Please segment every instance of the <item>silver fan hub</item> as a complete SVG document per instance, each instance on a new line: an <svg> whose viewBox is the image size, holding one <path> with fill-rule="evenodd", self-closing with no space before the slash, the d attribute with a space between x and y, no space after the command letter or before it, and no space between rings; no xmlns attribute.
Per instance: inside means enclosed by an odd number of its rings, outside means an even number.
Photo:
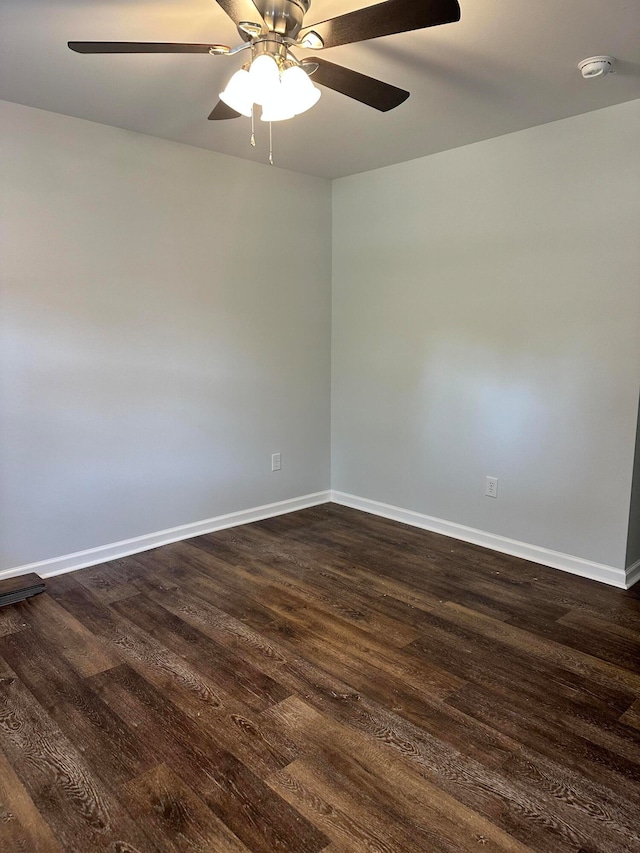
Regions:
<svg viewBox="0 0 640 853"><path fill-rule="evenodd" d="M270 31L295 39L302 27L304 17L311 4L311 0L254 0L255 3Z"/></svg>

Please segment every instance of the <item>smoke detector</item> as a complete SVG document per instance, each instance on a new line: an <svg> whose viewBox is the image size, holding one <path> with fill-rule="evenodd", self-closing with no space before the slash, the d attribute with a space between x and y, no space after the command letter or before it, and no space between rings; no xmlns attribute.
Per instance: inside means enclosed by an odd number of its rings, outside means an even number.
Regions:
<svg viewBox="0 0 640 853"><path fill-rule="evenodd" d="M595 56L584 60L579 63L579 67L581 71L583 78L587 79L600 78L605 76L610 73L615 62L615 58L608 56Z"/></svg>

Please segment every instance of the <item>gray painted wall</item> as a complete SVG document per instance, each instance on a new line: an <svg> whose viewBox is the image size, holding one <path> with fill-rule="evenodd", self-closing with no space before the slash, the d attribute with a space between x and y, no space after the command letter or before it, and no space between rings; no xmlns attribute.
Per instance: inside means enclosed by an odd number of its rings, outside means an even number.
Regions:
<svg viewBox="0 0 640 853"><path fill-rule="evenodd" d="M331 186L328 182L66 117L2 102L0 316L0 570L329 487ZM640 452L636 456L634 500L630 508L640 365L639 162L640 101L334 183L333 487L618 567L640 558ZM485 474L501 478L497 502L483 496ZM270 474L270 453L283 452L283 472ZM292 274L263 261L285 256Z"/></svg>
<svg viewBox="0 0 640 853"><path fill-rule="evenodd" d="M616 567L625 565L640 369L640 160L638 156L640 100L333 183L333 283L332 488ZM499 499L484 497L485 475L499 477Z"/></svg>
<svg viewBox="0 0 640 853"><path fill-rule="evenodd" d="M323 489L329 488L331 189L330 182L15 104L0 103L1 142L0 441L0 570ZM282 472L270 473L270 453L282 452Z"/></svg>
<svg viewBox="0 0 640 853"><path fill-rule="evenodd" d="M626 559L626 566L630 567L640 560L640 409L639 407L638 420L638 425L636 437L635 458L633 476L631 502L629 517L629 528Z"/></svg>

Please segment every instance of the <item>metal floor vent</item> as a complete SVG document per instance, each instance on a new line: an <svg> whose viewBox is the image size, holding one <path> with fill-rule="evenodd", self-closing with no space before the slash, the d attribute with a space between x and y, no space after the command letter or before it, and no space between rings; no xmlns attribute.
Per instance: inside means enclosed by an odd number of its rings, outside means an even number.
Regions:
<svg viewBox="0 0 640 853"><path fill-rule="evenodd" d="M0 580L0 607L17 603L39 594L45 591L45 583L37 574L33 573L3 580Z"/></svg>

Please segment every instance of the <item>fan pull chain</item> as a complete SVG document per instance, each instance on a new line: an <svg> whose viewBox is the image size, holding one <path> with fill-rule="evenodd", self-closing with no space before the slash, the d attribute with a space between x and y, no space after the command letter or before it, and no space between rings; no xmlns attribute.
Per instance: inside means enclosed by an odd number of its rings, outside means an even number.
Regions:
<svg viewBox="0 0 640 853"><path fill-rule="evenodd" d="M252 147L256 147L255 131L254 116L254 107L252 104L251 115L251 135L250 142Z"/></svg>
<svg viewBox="0 0 640 853"><path fill-rule="evenodd" d="M269 121L269 139L270 143L269 160L270 165L274 166L273 149L272 123Z"/></svg>

